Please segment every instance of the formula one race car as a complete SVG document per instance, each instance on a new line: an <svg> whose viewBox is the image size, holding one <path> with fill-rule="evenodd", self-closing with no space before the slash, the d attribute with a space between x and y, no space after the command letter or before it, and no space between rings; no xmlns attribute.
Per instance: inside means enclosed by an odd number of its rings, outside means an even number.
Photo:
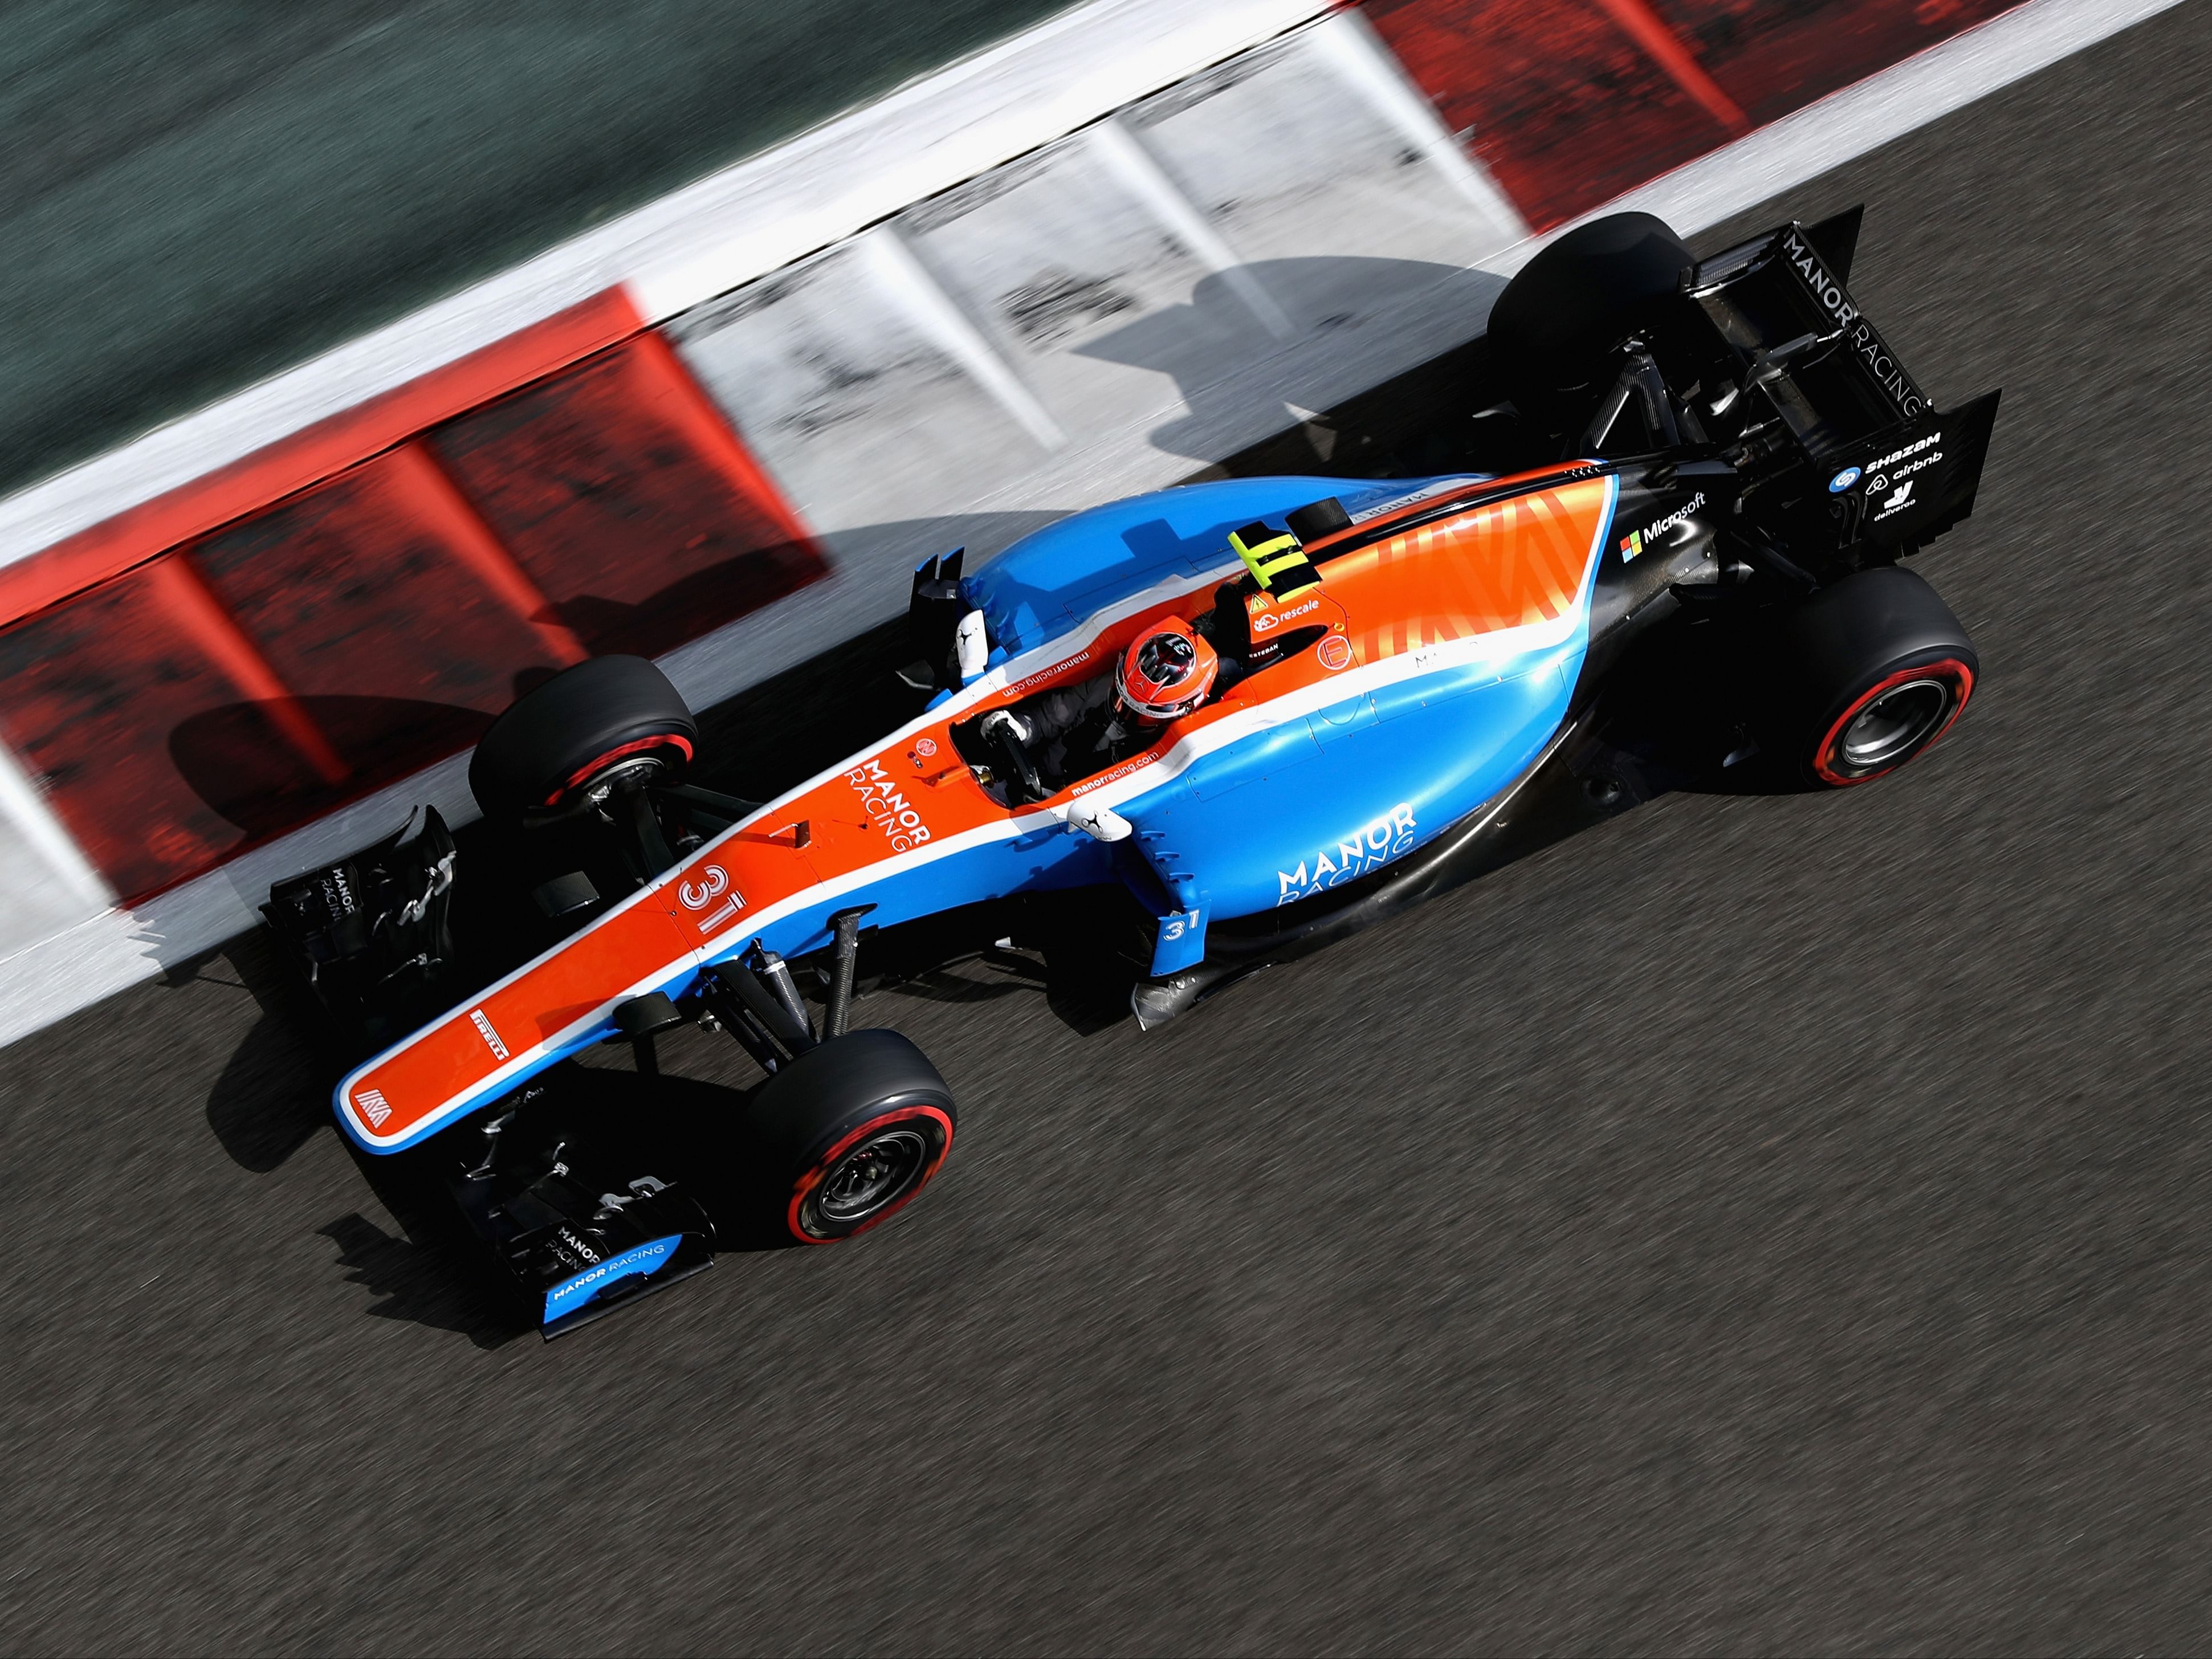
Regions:
<svg viewBox="0 0 2212 1659"><path fill-rule="evenodd" d="M1128 1003L1146 1027L1175 1017L1239 975L1298 954L1668 787L1844 787L1887 775L1927 749L1966 706L1979 668L1961 625L1904 559L1970 513L1997 396L1938 413L1847 294L1857 210L1809 228L1792 223L1700 263L1658 220L1627 214L1588 224L1543 250L1497 301L1489 345L1520 470L1389 482L1273 477L1187 485L1073 514L966 574L957 552L916 572L912 608L918 712L878 743L763 805L686 782L700 731L667 680L640 659L587 660L523 696L483 737L469 776L486 817L548 854L540 870L510 869L558 941L469 995L446 976L453 843L438 824L278 888L268 915L325 990L381 1048L337 1086L337 1120L366 1154L423 1147L549 1333L702 1267L733 1216L686 1194L690 1173L588 1156L568 1127L531 1128L550 1067L601 1042L629 1041L650 1073L654 1036L687 1022L727 1032L765 1073L742 1106L750 1221L803 1243L853 1237L906 1206L945 1162L957 1116L941 1075L898 1034L848 1029L862 952L946 911L1059 916L1048 949L1128 963Z"/></svg>

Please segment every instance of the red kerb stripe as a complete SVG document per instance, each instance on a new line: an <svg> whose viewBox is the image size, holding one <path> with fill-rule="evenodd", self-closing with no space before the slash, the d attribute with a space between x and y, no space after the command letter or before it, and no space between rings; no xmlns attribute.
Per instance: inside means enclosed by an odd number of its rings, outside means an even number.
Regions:
<svg viewBox="0 0 2212 1659"><path fill-rule="evenodd" d="M398 445L426 429L641 332L647 324L619 285L398 387L0 569L0 625L41 610L181 544L276 502Z"/></svg>

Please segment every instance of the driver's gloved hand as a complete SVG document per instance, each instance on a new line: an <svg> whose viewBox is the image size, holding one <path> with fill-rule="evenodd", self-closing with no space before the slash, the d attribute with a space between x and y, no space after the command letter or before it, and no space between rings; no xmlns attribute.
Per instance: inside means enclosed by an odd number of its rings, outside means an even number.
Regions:
<svg viewBox="0 0 2212 1659"><path fill-rule="evenodd" d="M996 741L1002 734L1010 735L1019 744L1027 746L1033 739L1033 733L1028 724L1010 710L1000 708L986 716L979 726L979 733L988 740Z"/></svg>
<svg viewBox="0 0 2212 1659"><path fill-rule="evenodd" d="M1018 792L1013 783L1009 783L1009 797L1041 800L1048 793L1028 748L1032 732L1028 723L1008 710L998 710L985 717L977 728L979 734L995 744L1012 763L1013 778L1018 781Z"/></svg>

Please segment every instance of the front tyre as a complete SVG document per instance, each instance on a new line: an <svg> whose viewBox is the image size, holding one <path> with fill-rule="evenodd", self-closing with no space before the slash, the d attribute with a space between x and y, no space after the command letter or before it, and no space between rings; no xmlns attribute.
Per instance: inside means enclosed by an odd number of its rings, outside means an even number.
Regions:
<svg viewBox="0 0 2212 1659"><path fill-rule="evenodd" d="M1963 626L1923 579L1899 567L1879 567L1856 573L1811 595L1786 615L1774 639L1772 706L1765 740L1807 783L1826 787L1850 787L1893 773L1932 745L1962 714L1978 679L1978 657Z"/></svg>
<svg viewBox="0 0 2212 1659"><path fill-rule="evenodd" d="M878 1227L913 1200L942 1167L957 1122L954 1104L942 1078L914 1043L894 1031L867 1029L828 1040L791 1061L757 1090L749 1109L750 1123L761 1156L764 1205L773 1212L773 1231L793 1242L811 1244L836 1243Z"/></svg>
<svg viewBox="0 0 2212 1659"><path fill-rule="evenodd" d="M680 695L656 665L639 657L612 655L591 659L550 678L509 707L480 738L468 769L471 790L488 818L516 820L563 809L623 769L679 778L696 751L699 735L696 721Z"/></svg>

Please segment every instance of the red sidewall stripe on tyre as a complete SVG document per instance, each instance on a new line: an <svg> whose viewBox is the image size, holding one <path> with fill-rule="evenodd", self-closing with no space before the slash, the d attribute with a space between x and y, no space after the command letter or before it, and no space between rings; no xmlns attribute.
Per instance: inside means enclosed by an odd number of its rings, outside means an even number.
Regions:
<svg viewBox="0 0 2212 1659"><path fill-rule="evenodd" d="M1889 774L1925 751L1943 737L1963 712L1976 684L1974 670L1956 658L1942 658L1934 662L1905 668L1887 677L1853 702L1831 726L1815 753L1814 772L1824 781L1841 787L1873 781ZM1906 755L1876 771L1847 776L1832 770L1828 761L1843 732L1870 703L1897 686L1914 679L1938 675L1948 669L1956 677L1957 694L1954 707L1940 728Z"/></svg>
<svg viewBox="0 0 2212 1659"><path fill-rule="evenodd" d="M796 1184L787 1212L787 1230L796 1241L810 1244L831 1244L854 1237L886 1221L913 1200L934 1176L949 1153L955 1129L950 1115L936 1106L915 1105L871 1118L839 1139ZM920 1118L933 1120L942 1130L942 1145L906 1194L885 1209L848 1233L823 1238L806 1232L799 1224L799 1212L806 1199L845 1153L866 1137L894 1125Z"/></svg>
<svg viewBox="0 0 2212 1659"><path fill-rule="evenodd" d="M545 806L556 805L566 793L611 763L630 755L657 749L673 748L680 750L687 764L694 757L694 749L690 741L673 732L644 738L621 746L600 755L575 772L541 804Z"/></svg>

